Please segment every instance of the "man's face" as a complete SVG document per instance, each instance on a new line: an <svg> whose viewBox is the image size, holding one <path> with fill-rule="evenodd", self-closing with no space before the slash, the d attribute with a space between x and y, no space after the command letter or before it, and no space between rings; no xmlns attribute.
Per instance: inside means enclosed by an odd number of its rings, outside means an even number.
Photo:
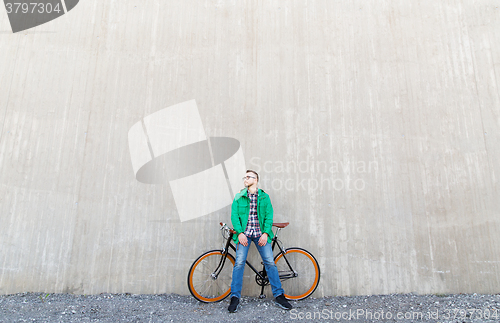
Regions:
<svg viewBox="0 0 500 323"><path fill-rule="evenodd" d="M249 187L256 183L257 181L255 173L247 172L244 178L244 183L245 187Z"/></svg>

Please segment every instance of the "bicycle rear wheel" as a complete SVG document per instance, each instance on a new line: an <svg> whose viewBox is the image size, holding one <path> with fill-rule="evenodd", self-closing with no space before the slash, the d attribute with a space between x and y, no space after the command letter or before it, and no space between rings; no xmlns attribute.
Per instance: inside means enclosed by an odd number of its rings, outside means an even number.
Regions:
<svg viewBox="0 0 500 323"><path fill-rule="evenodd" d="M310 296L316 289L319 284L320 276L320 268L318 263L314 256L311 253L304 249L298 248L290 248L285 251L285 257L282 252L275 257L275 263L277 267L285 294L284 294L287 299L294 300L301 300Z"/></svg>
<svg viewBox="0 0 500 323"><path fill-rule="evenodd" d="M234 257L230 254L227 254L222 269L218 270L219 274L217 276L215 272L218 268L224 256L221 250L212 250L203 254L192 264L188 274L188 286L191 293L195 298L202 302L217 302L226 298L230 293L230 289L232 277L232 273L235 261Z"/></svg>

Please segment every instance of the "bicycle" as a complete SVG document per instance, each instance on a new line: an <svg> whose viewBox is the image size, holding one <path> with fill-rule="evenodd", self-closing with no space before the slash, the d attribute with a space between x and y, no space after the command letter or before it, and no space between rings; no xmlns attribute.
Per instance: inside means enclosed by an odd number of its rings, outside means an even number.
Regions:
<svg viewBox="0 0 500 323"><path fill-rule="evenodd" d="M230 294L233 267L235 263L235 257L229 251L237 252L231 237L237 232L221 222L222 237L226 240L225 245L222 249L205 252L194 261L189 270L187 280L190 293L198 300L206 303L222 301ZM293 247L284 250L282 242L278 238L279 231L290 224L286 223L272 223L277 228L272 241L272 251L278 246L279 251L274 258L285 293L285 297L290 300L301 300L310 296L318 288L320 277L320 267L315 257L305 249ZM255 274L255 282L262 287L259 298L265 298L264 287L270 284L264 266L262 271L258 271L247 259L246 263Z"/></svg>

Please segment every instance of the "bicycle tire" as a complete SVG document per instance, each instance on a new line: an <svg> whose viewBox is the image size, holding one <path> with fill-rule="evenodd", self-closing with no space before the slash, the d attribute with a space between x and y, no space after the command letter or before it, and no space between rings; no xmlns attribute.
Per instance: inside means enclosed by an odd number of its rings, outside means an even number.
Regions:
<svg viewBox="0 0 500 323"><path fill-rule="evenodd" d="M227 254L225 263L221 271L216 279L212 278L212 274L217 267L223 255L222 250L212 250L203 254L196 259L191 266L188 273L188 288L193 297L202 302L208 303L221 301L227 297L230 293L230 289L232 277L232 273L235 262L234 258L231 254Z"/></svg>
<svg viewBox="0 0 500 323"><path fill-rule="evenodd" d="M315 291L319 284L320 278L320 268L318 262L312 254L306 250L301 248L289 248L285 250L285 255L293 270L297 273L296 277L287 278L284 276L293 274L290 269L283 256L283 253L278 254L275 258L275 263L278 269L282 283L282 287L285 292L284 296L290 300L302 300L310 296Z"/></svg>

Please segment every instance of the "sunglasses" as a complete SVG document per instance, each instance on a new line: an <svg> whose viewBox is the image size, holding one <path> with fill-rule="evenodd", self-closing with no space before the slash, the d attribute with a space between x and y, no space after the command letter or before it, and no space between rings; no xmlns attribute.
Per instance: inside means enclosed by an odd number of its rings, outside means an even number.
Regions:
<svg viewBox="0 0 500 323"><path fill-rule="evenodd" d="M250 176L246 176L241 179L243 180L248 179L246 180L252 179L250 178L256 179L256 177Z"/></svg>

